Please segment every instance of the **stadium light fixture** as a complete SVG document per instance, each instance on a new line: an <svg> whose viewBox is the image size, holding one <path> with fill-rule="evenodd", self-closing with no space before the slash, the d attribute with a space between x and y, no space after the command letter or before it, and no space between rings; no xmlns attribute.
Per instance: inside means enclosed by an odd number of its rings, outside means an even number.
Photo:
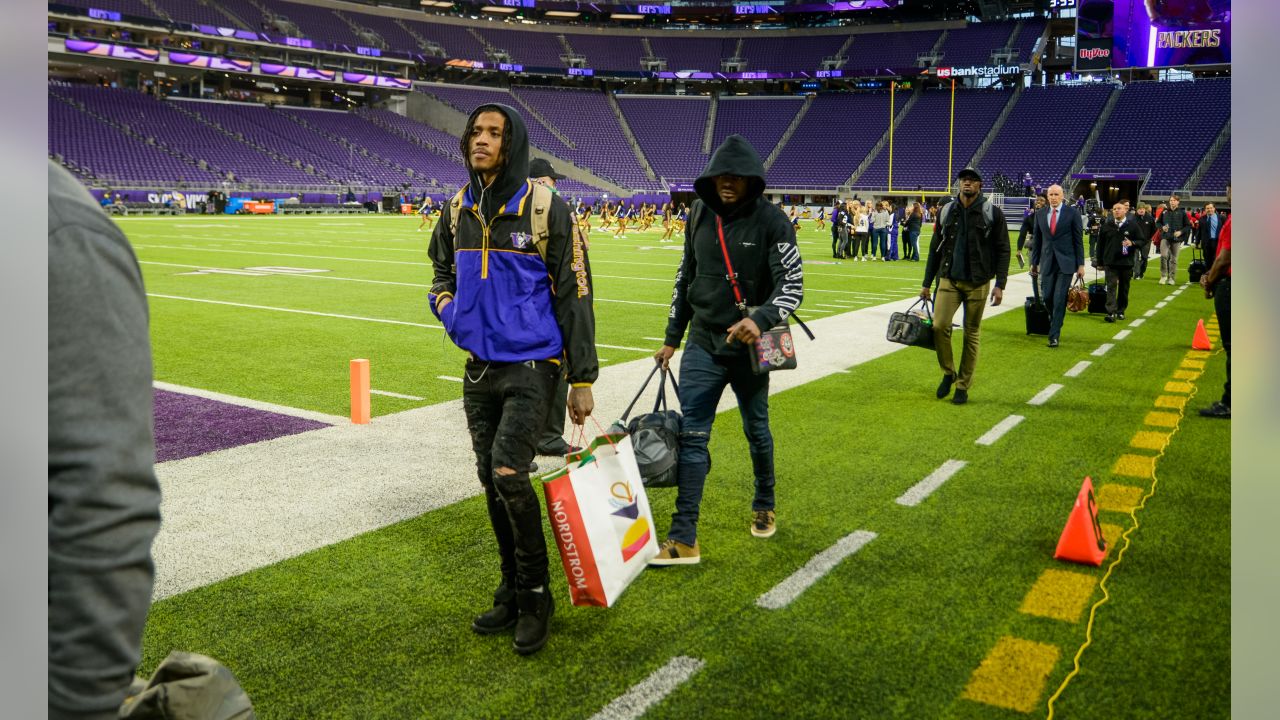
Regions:
<svg viewBox="0 0 1280 720"><path fill-rule="evenodd" d="M610 20L642 20L645 16L640 14L626 13L614 13L610 15Z"/></svg>
<svg viewBox="0 0 1280 720"><path fill-rule="evenodd" d="M481 9L482 12L509 14L517 12L517 8L498 6L483 6Z"/></svg>
<svg viewBox="0 0 1280 720"><path fill-rule="evenodd" d="M545 12L545 16L549 17L570 18L575 18L579 16L580 12L568 11L553 10Z"/></svg>

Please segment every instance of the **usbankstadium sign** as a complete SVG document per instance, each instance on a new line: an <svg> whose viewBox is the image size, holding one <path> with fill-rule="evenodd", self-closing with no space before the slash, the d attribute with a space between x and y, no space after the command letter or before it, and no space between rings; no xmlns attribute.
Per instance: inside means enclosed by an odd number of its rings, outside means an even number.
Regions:
<svg viewBox="0 0 1280 720"><path fill-rule="evenodd" d="M1007 75L1021 74L1023 71L1020 65L1000 65L956 67L939 67L935 69L936 76L940 78L985 77L995 77Z"/></svg>

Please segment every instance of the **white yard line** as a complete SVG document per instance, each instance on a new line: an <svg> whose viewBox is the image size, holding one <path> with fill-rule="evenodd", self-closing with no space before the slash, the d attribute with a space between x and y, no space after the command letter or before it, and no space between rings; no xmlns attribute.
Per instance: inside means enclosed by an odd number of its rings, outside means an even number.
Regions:
<svg viewBox="0 0 1280 720"><path fill-rule="evenodd" d="M1132 330L1126 329L1117 333L1112 339L1118 341L1125 339L1130 336Z"/></svg>
<svg viewBox="0 0 1280 720"><path fill-rule="evenodd" d="M1044 405L1050 399L1060 390L1064 387L1064 385L1055 383L1048 386L1030 400L1026 404L1038 406Z"/></svg>
<svg viewBox="0 0 1280 720"><path fill-rule="evenodd" d="M225 403L278 414L321 422L332 425L350 424L349 418L275 404L226 394L208 390L179 385L156 380L152 385L157 389L199 397Z"/></svg>
<svg viewBox="0 0 1280 720"><path fill-rule="evenodd" d="M229 306L279 312L300 314L377 323L402 325L439 330L443 330L443 326L387 319L373 318L276 307L231 302L169 295L153 293L147 293L147 297Z"/></svg>
<svg viewBox="0 0 1280 720"><path fill-rule="evenodd" d="M1150 309L1144 313L1144 317L1148 318L1153 316L1157 313L1157 309Z"/></svg>
<svg viewBox="0 0 1280 720"><path fill-rule="evenodd" d="M1025 418L1019 415L1010 415L998 423L990 430L975 441L978 445L990 446L1002 438L1008 432L1022 422Z"/></svg>
<svg viewBox="0 0 1280 720"><path fill-rule="evenodd" d="M1129 325L1134 328L1139 327L1146 322L1146 318L1139 318L1130 322Z"/></svg>
<svg viewBox="0 0 1280 720"><path fill-rule="evenodd" d="M1078 377L1086 369L1092 365L1091 361L1083 360L1064 373L1064 376L1073 378Z"/></svg>
<svg viewBox="0 0 1280 720"><path fill-rule="evenodd" d="M463 379L460 377L442 375L437 377L437 379L453 382L463 383Z"/></svg>
<svg viewBox="0 0 1280 720"><path fill-rule="evenodd" d="M685 656L677 656L639 683L633 686L624 694L615 699L590 718L590 720L634 720L644 715L647 710L661 701L705 666L705 661Z"/></svg>
<svg viewBox="0 0 1280 720"><path fill-rule="evenodd" d="M779 609L784 608L846 558L854 554L877 536L874 532L858 530L842 538L833 545L814 556L803 566L757 599L756 606L766 609Z"/></svg>
<svg viewBox="0 0 1280 720"><path fill-rule="evenodd" d="M1101 345L1090 354L1096 357L1100 357L1104 355L1115 346L1114 343L1104 343Z"/></svg>
<svg viewBox="0 0 1280 720"><path fill-rule="evenodd" d="M909 489L895 501L899 505L914 507L925 499L955 474L967 465L965 461L950 459L942 464L938 469Z"/></svg>
<svg viewBox="0 0 1280 720"><path fill-rule="evenodd" d="M421 401L425 399L421 397L388 391L374 389L370 389L369 393L414 401Z"/></svg>

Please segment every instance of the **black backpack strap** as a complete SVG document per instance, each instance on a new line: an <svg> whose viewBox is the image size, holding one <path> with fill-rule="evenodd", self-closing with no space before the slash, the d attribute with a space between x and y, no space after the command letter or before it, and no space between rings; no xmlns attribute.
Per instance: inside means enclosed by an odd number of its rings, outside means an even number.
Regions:
<svg viewBox="0 0 1280 720"><path fill-rule="evenodd" d="M655 374L662 369L660 364L655 363L655 367L647 377L644 383L622 415L621 419L624 423L628 418L631 411L645 390Z"/></svg>

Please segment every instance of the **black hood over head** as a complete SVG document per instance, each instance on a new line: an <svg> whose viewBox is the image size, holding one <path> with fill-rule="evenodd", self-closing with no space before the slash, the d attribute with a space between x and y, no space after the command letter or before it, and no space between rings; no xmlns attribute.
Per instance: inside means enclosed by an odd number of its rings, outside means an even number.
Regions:
<svg viewBox="0 0 1280 720"><path fill-rule="evenodd" d="M460 143L462 155L469 174L470 194L476 201L483 216L490 220L498 211L527 181L530 158L526 125L518 111L507 105L496 103L487 103L476 108L469 116ZM498 111L506 117L506 129L503 136L503 163L493 183L486 188L478 173L471 168L469 148L469 140L476 118L480 113Z"/></svg>
<svg viewBox="0 0 1280 720"><path fill-rule="evenodd" d="M765 190L765 170L760 156L744 137L735 133L726 138L722 144L714 151L706 168L694 183L695 191L705 204L720 216L727 217L753 205ZM742 200L731 208L726 207L716 192L714 178L720 175L734 175L748 178L748 188Z"/></svg>

